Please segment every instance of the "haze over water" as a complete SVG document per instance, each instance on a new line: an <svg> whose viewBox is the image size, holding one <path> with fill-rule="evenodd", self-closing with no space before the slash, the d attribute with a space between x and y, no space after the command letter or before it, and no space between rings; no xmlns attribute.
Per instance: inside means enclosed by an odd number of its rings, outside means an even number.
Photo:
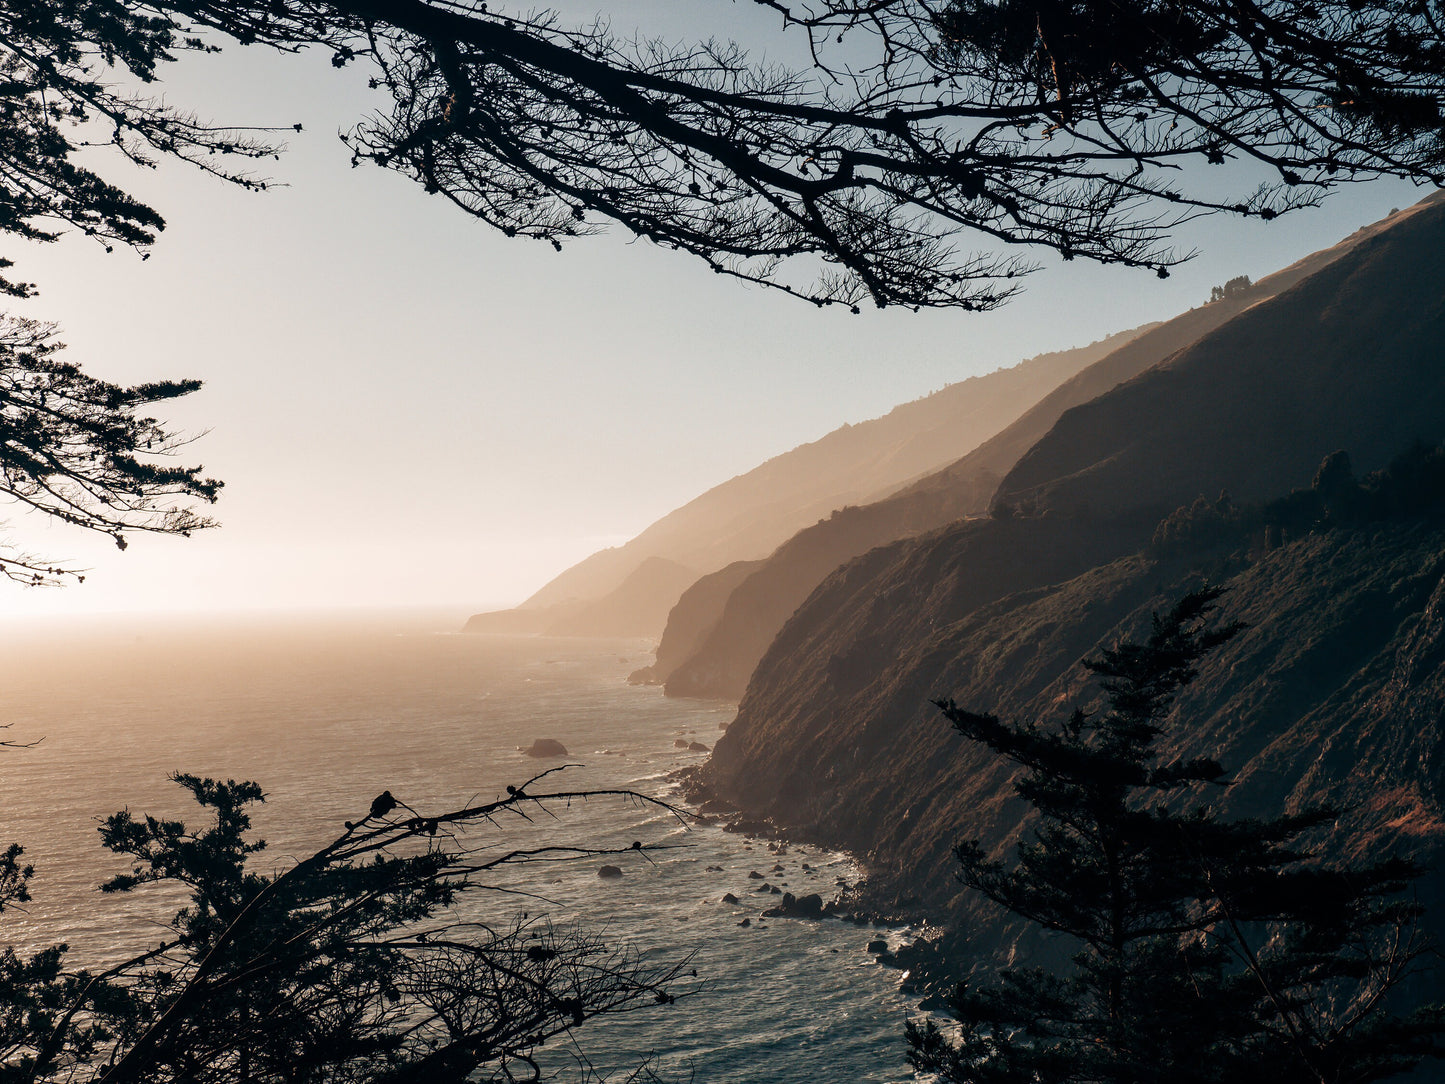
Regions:
<svg viewBox="0 0 1445 1084"><path fill-rule="evenodd" d="M559 738L572 754L556 789L618 787L666 795L669 772L699 757L673 748L679 737L712 745L733 710L707 703L666 701L656 689L628 687L625 674L645 659L643 642L493 638L451 634L460 621L449 615L299 621L279 619L55 622L44 629L0 627L0 674L9 739L42 743L0 753L3 842L20 841L37 868L29 910L1 915L6 943L31 947L66 940L80 962L122 958L153 942L182 898L160 890L103 898L95 885L126 865L98 845L97 819L123 807L198 822L185 794L165 777L172 771L257 780L269 795L253 819L269 846L257 859L276 870L330 840L384 788L422 812L489 799L551 764L519 753L536 737ZM544 911L559 925L578 922L665 964L690 957L700 975L679 1002L579 1028L575 1040L600 1069L626 1069L655 1052L676 1079L758 1082L812 1077L825 1050L832 1078L883 1083L911 1079L902 1061L902 1025L912 1008L895 990L897 973L883 970L863 949L873 932L841 923L756 919L777 897L750 893L752 869L796 892L830 895L859 872L848 857L794 847L780 860L759 844L708 826L686 830L656 809L611 800L575 806L538 832L551 841L622 847L635 838L666 846L648 863L630 855L620 882L599 881L596 860L520 870L509 885L544 894L546 901L479 896L472 908ZM498 842L539 838L520 826ZM719 902L728 890L743 898L738 908Z"/></svg>

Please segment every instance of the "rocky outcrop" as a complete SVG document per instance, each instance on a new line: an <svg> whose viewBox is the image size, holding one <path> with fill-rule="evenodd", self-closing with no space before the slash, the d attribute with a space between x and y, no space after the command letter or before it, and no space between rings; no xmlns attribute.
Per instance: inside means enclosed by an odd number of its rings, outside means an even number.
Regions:
<svg viewBox="0 0 1445 1084"><path fill-rule="evenodd" d="M762 911L762 917L787 917L809 919L821 919L824 915L824 902L820 894L813 893L798 897L791 893L783 892L780 904Z"/></svg>

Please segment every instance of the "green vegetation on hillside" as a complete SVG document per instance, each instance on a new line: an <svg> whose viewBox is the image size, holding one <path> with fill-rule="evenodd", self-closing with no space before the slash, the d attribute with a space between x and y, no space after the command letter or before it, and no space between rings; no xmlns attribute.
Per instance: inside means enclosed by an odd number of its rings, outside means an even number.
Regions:
<svg viewBox="0 0 1445 1084"><path fill-rule="evenodd" d="M1221 286L1215 286L1211 288L1210 303L1215 303L1248 293L1252 285L1251 279L1246 274L1229 279Z"/></svg>

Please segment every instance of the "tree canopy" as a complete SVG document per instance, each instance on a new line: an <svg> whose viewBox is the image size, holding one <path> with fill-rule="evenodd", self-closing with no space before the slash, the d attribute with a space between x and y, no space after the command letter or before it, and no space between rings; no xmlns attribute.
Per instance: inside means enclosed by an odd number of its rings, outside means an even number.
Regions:
<svg viewBox="0 0 1445 1084"><path fill-rule="evenodd" d="M199 387L197 380L161 381L126 388L88 376L80 368L57 358L61 349L51 325L0 315L0 490L16 503L79 527L110 535L123 550L129 532L182 534L211 526L213 521L193 509L196 502L214 502L222 483L204 475L200 466L178 466L167 461L188 441L138 410L185 395ZM53 583L80 572L18 550L0 551L0 573L24 584Z"/></svg>
<svg viewBox="0 0 1445 1084"><path fill-rule="evenodd" d="M1422 966L1430 951L1413 933L1422 906L1405 893L1422 870L1400 856L1347 866L1327 860L1323 839L1335 828L1336 809L1304 807L1273 818L1225 819L1214 800L1231 783L1223 766L1209 758L1166 754L1159 746L1178 719L1174 703L1207 655L1243 630L1239 624L1210 627L1207 619L1221 591L1205 587L1154 618L1147 640L1121 643L1083 664L1099 678L1106 706L1094 714L1077 710L1058 725L1017 724L938 702L955 729L1021 768L1014 788L1036 814L1035 825L1008 862L985 853L976 841L957 846L961 882L1035 928L1059 935L1073 954L1069 973L1012 967L994 982L961 986L954 999L960 1034L951 1038L931 1023L908 1027L911 1063L951 1084L1133 1084L1146 1082L1360 1084L1393 1077L1445 1052L1445 1008L1429 1004L1396 1015L1389 994Z"/></svg>
<svg viewBox="0 0 1445 1084"><path fill-rule="evenodd" d="M1195 217L1225 213L1265 219L1318 201L1334 185L1388 175L1439 185L1445 177L1445 48L1439 0L1264 0L1248 3L1159 0L756 0L778 28L755 55L736 42L709 38L677 42L615 33L605 18L572 25L553 12L501 9L482 0L77 0L59 5L20 0L0 8L0 233L44 243L68 231L145 253L165 224L161 212L133 196L105 160L105 148L133 166L180 158L233 184L266 188L254 164L281 149L274 132L212 126L154 91L168 63L227 42L290 51L323 49L336 67L365 67L379 106L343 134L354 160L398 171L506 234L561 244L611 224L704 260L713 270L825 304L991 309L1009 299L1040 251L1167 272L1188 254L1171 249L1172 232ZM104 478L59 469L21 442L1 447L12 497L121 539L130 530L188 531L209 522L184 507L216 496L198 468L167 472L154 456L175 450L176 436L130 416L134 407L193 389L184 382L92 393L91 407L109 413L102 427L68 446L69 463L105 461ZM12 327L3 369L33 383L15 358L54 353L48 339ZM43 415L20 396L11 425L56 440ZM40 558L0 561L21 578L53 580L59 570ZM24 298L35 289L0 258L0 292Z"/></svg>
<svg viewBox="0 0 1445 1084"><path fill-rule="evenodd" d="M0 38L11 80L6 101L17 138L0 151L9 161L47 164L6 178L10 229L42 231L61 219L108 241L147 245L161 218L67 158L76 123L136 160L172 153L250 185L260 181L218 168L216 155L264 155L271 147L111 88L114 67L145 83L182 50L214 47L214 30L245 44L328 50L336 66L364 64L389 103L345 134L356 159L398 170L507 233L559 243L611 221L735 275L824 303L992 308L1011 295L1031 248L1168 272L1170 231L1192 217L1223 212L1266 218L1312 202L1338 183L1389 174L1438 184L1445 173L1445 49L1436 0L1272 0L1244 5L1163 0L756 0L778 17L781 50L806 58L793 66L756 58L737 43L712 39L678 43L614 34L605 18L572 27L554 13L499 10L480 0L273 0L237 4L88 0L56 10L30 3L10 5ZM1200 166L1249 164L1216 177Z"/></svg>
<svg viewBox="0 0 1445 1084"><path fill-rule="evenodd" d="M560 862L617 851L556 842L510 840L504 826L561 812L574 803L609 797L670 808L634 792L550 789L547 771L493 801L420 814L387 790L325 847L264 873L252 861L266 846L251 833L250 809L265 798L258 784L175 774L211 822L202 826L121 811L100 824L101 842L130 866L100 886L106 893L142 891L155 884L184 888L189 902L166 923L161 941L100 971L71 971L63 944L24 957L8 946L0 951L0 1082L30 1084L44 1081L181 1082L196 1084L365 1081L369 1084L431 1084L483 1080L537 1079L536 1048L596 1016L671 1003L686 962L652 963L625 946L533 916L499 917L475 906L463 916L453 906L463 897L495 892L510 905L517 888L503 879L509 867ZM26 901L31 871L14 845L0 857L0 909ZM639 840L620 853L639 854L647 849Z"/></svg>
<svg viewBox="0 0 1445 1084"><path fill-rule="evenodd" d="M180 49L205 46L177 39L171 18L125 3L44 4L23 1L0 6L0 233L32 242L50 242L73 230L104 245L145 249L165 223L160 214L90 168L97 144L113 147L129 162L148 166L161 154L184 158L200 168L241 184L258 183L216 164L215 154L254 155L270 149L233 133L213 131L190 115L115 86L118 70L146 82ZM127 388L93 377L61 358L54 325L0 314L0 492L18 506L112 537L122 549L132 531L187 535L214 523L195 506L214 502L222 485L197 466L178 466L172 459L189 441L142 410L197 390L195 380L158 381ZM25 584L53 584L81 576L81 569L9 546L0 553L0 573ZM0 257L0 293L20 299L34 295L34 285L8 275L14 260Z"/></svg>

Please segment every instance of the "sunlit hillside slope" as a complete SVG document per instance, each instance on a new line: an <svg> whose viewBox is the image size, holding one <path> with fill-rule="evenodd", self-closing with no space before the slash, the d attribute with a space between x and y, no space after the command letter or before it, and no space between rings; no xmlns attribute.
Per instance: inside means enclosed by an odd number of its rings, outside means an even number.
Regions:
<svg viewBox="0 0 1445 1084"><path fill-rule="evenodd" d="M762 558L796 532L842 507L875 501L964 454L1002 429L1056 386L1140 332L1138 328L1078 349L1041 355L1009 368L965 380L860 424L844 426L811 443L800 446L714 488L660 519L623 546L602 550L559 575L516 609L475 616L467 625L470 631L539 632L560 635L661 635L669 609L689 583L736 561ZM651 568L668 572L661 579L649 577L643 566L654 559Z"/></svg>

